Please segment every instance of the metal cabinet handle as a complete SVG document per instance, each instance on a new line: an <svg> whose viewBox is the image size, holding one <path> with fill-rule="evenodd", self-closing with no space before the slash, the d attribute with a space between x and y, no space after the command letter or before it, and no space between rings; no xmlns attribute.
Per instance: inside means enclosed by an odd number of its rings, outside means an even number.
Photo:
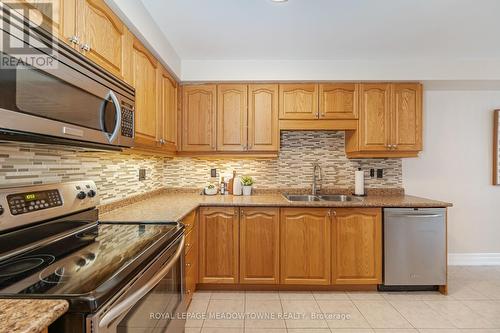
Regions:
<svg viewBox="0 0 500 333"><path fill-rule="evenodd" d="M186 263L185 266L189 268L190 267L193 265L190 263Z"/></svg>
<svg viewBox="0 0 500 333"><path fill-rule="evenodd" d="M73 44L79 44L79 39L78 37L74 35L75 36L72 36L69 38L69 42Z"/></svg>
<svg viewBox="0 0 500 333"><path fill-rule="evenodd" d="M91 48L86 42L85 44L81 45L81 49L86 52L88 52L92 49Z"/></svg>

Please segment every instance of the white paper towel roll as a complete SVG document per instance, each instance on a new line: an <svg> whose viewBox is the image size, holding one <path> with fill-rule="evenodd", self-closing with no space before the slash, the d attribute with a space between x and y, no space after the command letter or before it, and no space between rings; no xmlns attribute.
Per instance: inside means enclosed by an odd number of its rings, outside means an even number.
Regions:
<svg viewBox="0 0 500 333"><path fill-rule="evenodd" d="M364 195L364 171L363 171L359 169L358 171L355 171L355 195Z"/></svg>

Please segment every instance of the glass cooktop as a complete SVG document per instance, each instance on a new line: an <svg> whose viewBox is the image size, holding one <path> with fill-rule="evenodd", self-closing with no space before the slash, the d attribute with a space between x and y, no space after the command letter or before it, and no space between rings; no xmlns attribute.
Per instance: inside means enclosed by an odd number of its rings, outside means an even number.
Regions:
<svg viewBox="0 0 500 333"><path fill-rule="evenodd" d="M176 223L164 224L100 224L95 223L84 230L73 234L36 249L14 256L0 263L0 297L16 295L18 297L46 297L84 296L88 298L96 298L116 290L127 281L127 277L148 264L146 259L156 255L167 247L169 243L182 232L182 228Z"/></svg>

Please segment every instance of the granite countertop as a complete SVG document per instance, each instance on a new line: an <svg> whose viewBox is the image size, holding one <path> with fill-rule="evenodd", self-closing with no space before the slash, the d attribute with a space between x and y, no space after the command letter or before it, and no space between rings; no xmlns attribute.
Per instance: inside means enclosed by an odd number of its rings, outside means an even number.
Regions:
<svg viewBox="0 0 500 333"><path fill-rule="evenodd" d="M346 202L328 202L324 201L314 202L291 202L286 199L279 193L247 196L218 195L212 196L206 196L198 194L182 193L160 193L138 202L112 210L100 215L100 221L179 221L192 211L201 206L245 206L250 207L255 206L272 207L449 207L453 204L407 195L370 195L363 197L358 201Z"/></svg>
<svg viewBox="0 0 500 333"><path fill-rule="evenodd" d="M0 299L0 332L19 333L38 333L47 327L67 311L69 306L68 302L64 300L20 299Z"/></svg>

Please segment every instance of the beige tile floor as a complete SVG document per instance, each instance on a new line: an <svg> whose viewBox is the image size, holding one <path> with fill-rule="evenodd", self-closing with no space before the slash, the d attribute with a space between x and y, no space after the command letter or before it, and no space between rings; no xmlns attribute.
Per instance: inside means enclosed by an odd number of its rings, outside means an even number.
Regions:
<svg viewBox="0 0 500 333"><path fill-rule="evenodd" d="M356 332L403 333L407 332L442 333L467 333L500 332L500 266L451 266L449 270L449 296L444 296L436 292L410 292L406 293L370 292L195 292L189 311L190 317L186 323L186 333L307 333Z"/></svg>

